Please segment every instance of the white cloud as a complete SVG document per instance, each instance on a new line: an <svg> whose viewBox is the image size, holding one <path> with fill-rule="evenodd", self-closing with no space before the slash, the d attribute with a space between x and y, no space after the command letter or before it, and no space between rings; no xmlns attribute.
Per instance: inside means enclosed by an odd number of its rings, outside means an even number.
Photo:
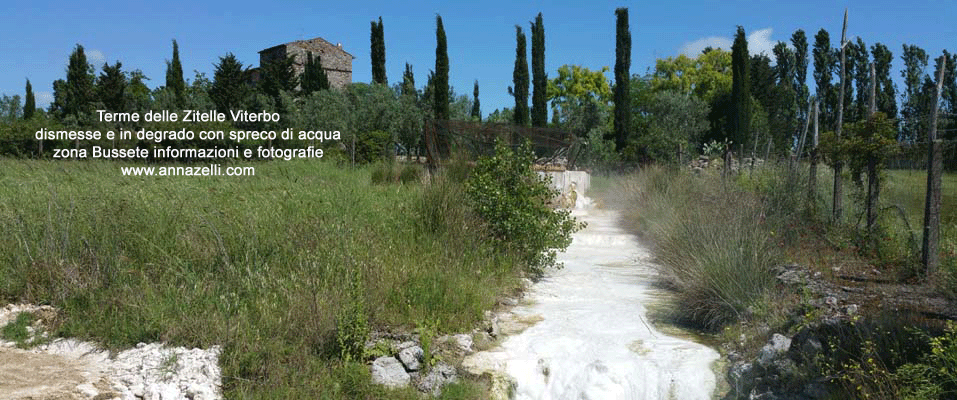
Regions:
<svg viewBox="0 0 957 400"><path fill-rule="evenodd" d="M38 108L48 108L49 104L53 102L54 98L52 92L35 92L35 103Z"/></svg>
<svg viewBox="0 0 957 400"><path fill-rule="evenodd" d="M100 68L105 62L105 57L101 51L94 49L84 50L85 54L89 63L93 64L95 68Z"/></svg>
<svg viewBox="0 0 957 400"><path fill-rule="evenodd" d="M690 57L697 57L706 47L719 48L730 51L733 42L731 38L725 37L712 36L700 39L685 44L680 48L680 53ZM773 32L773 28L765 28L751 33L748 37L748 48L751 55L763 53L771 57L773 56L772 50L777 41L770 38Z"/></svg>
<svg viewBox="0 0 957 400"><path fill-rule="evenodd" d="M730 39L722 37L708 37L706 38L699 39L693 42L687 43L681 48L680 53L690 57L697 57L706 47L719 48L729 50L731 46L732 42Z"/></svg>

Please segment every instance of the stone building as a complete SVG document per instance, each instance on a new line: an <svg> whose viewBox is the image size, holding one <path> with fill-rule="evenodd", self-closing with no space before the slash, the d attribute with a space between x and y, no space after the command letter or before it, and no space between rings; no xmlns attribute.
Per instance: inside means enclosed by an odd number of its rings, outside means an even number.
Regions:
<svg viewBox="0 0 957 400"><path fill-rule="evenodd" d="M302 74L310 52L315 56L320 56L323 69L326 73L332 88L341 89L352 82L352 62L355 57L343 49L341 43L333 44L322 38L318 37L313 39L295 41L279 45L260 51L260 67L275 59L291 56L295 59L293 67L297 76ZM255 71L253 80L257 80L259 71Z"/></svg>

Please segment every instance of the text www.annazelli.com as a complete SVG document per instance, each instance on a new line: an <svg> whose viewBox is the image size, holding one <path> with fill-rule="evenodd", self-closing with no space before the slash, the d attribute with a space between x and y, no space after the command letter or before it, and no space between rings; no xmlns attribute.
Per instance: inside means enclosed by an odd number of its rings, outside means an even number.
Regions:
<svg viewBox="0 0 957 400"><path fill-rule="evenodd" d="M121 167L122 174L125 176L255 176L255 167L248 166L244 167L223 167L217 163L205 166L174 166L152 167Z"/></svg>

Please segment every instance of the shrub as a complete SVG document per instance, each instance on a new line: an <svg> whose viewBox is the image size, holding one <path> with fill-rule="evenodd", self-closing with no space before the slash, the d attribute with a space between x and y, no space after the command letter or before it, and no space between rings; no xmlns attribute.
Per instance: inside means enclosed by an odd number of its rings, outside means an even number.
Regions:
<svg viewBox="0 0 957 400"><path fill-rule="evenodd" d="M548 180L534 172L530 167L535 156L528 142L514 149L499 141L494 155L480 159L465 184L466 197L479 216L489 225L495 244L505 251L514 252L533 274L539 275L547 268L556 264L557 250L564 250L571 242L571 234L585 225L577 223L568 210L554 210L545 205L548 200L557 196L558 192L550 188Z"/></svg>

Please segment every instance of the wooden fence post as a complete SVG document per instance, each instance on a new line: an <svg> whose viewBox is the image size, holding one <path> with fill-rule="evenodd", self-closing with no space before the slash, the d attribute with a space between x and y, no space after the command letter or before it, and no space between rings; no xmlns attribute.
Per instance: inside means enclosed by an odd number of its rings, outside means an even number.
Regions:
<svg viewBox="0 0 957 400"><path fill-rule="evenodd" d="M937 122L939 101L946 64L946 57L940 57L941 66L938 73L930 124L928 155L928 169L925 208L924 219L924 233L922 243L922 261L928 276L936 273L938 267L939 229L940 218L941 184L942 164L941 143L937 138Z"/></svg>

